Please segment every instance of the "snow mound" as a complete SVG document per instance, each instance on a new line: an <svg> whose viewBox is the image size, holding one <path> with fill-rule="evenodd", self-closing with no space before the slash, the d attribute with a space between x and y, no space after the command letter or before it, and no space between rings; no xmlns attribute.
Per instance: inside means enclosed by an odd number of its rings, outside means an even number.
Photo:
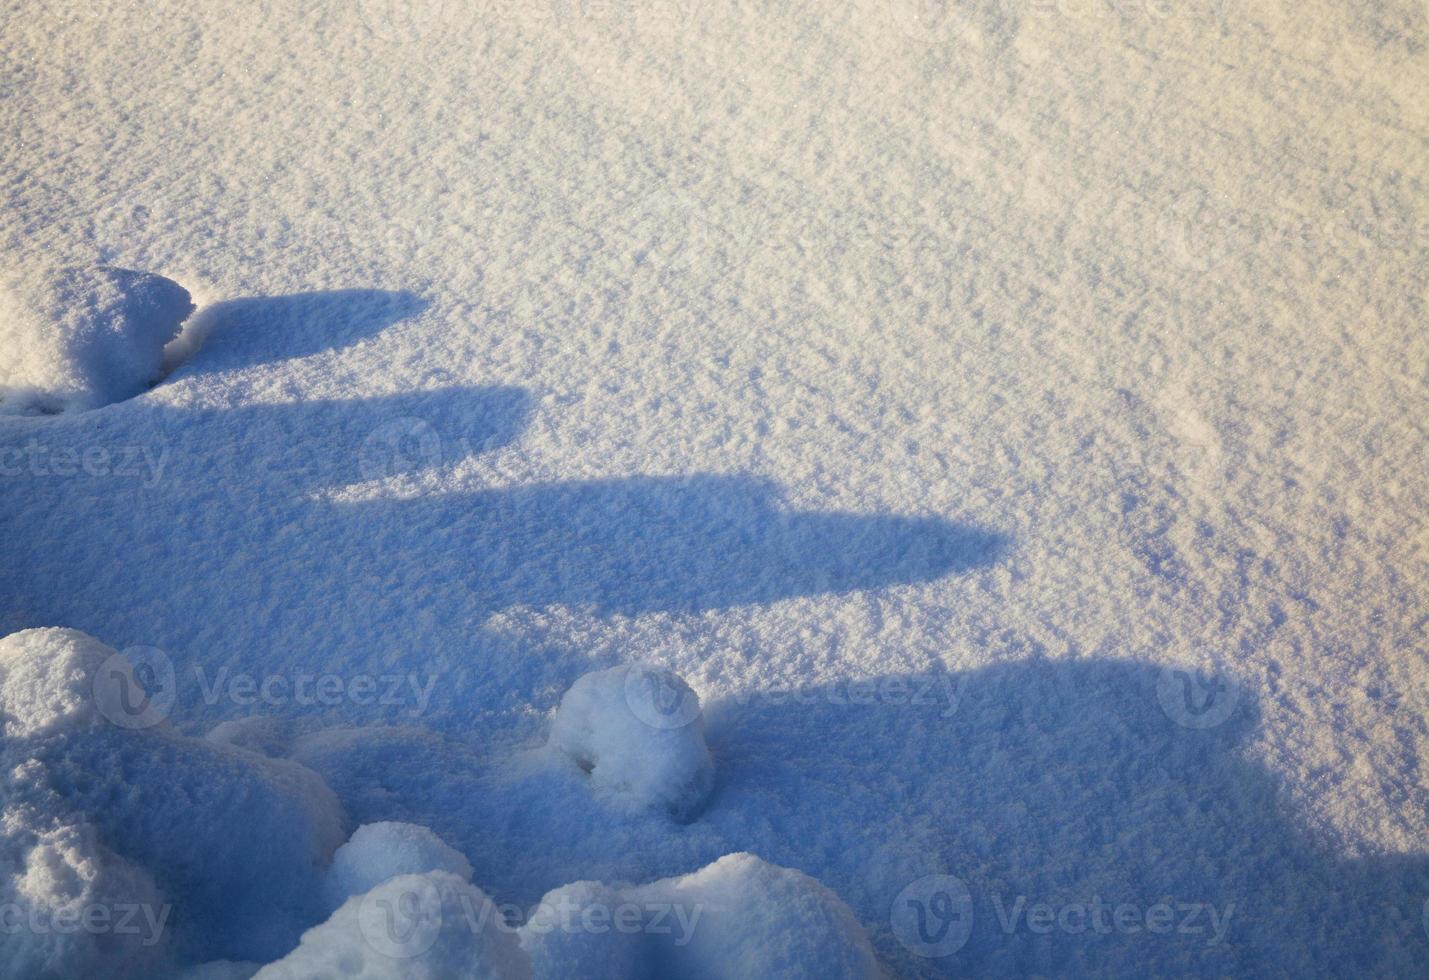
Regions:
<svg viewBox="0 0 1429 980"><path fill-rule="evenodd" d="M194 308L188 292L175 282L153 274L100 266L56 268L25 276L10 275L0 289L0 412L29 414L87 410L133 397L158 378L162 368L164 347L179 334L181 324Z"/></svg>
<svg viewBox="0 0 1429 980"><path fill-rule="evenodd" d="M35 865L36 851L54 825L93 826L92 840L65 853L93 881L152 901L148 875L175 909L176 944L185 958L268 960L292 948L303 928L321 918L323 871L345 834L342 807L320 777L298 764L175 733L155 708L174 687L173 671L147 655L139 672L128 658L79 631L36 628L0 638L0 773L4 773L5 822L0 840L0 862L14 876Z"/></svg>
<svg viewBox="0 0 1429 980"><path fill-rule="evenodd" d="M678 675L666 669L641 665L628 665L590 673L580 678L563 697L555 718L548 744L586 773L598 796L622 810L633 812L658 810L682 821L693 819L707 799L714 785L713 763L706 745L698 696Z"/></svg>
<svg viewBox="0 0 1429 980"><path fill-rule="evenodd" d="M514 930L505 924L498 909L484 893L455 875L440 871L419 875L404 875L386 882L362 896L349 898L326 922L304 933L300 946L281 960L259 971L255 980L308 980L313 977L388 980L516 980L530 976L529 965Z"/></svg>
<svg viewBox="0 0 1429 980"><path fill-rule="evenodd" d="M326 887L330 908L336 909L350 897L364 894L380 884L398 876L443 871L470 882L473 870L465 856L444 842L428 828L413 824L397 822L377 822L360 826L337 851L328 872Z"/></svg>
<svg viewBox="0 0 1429 980"><path fill-rule="evenodd" d="M565 886L547 894L520 934L538 980L572 977L601 978L655 978L676 976L693 980L746 980L765 977L825 979L878 977L878 968L866 934L851 911L831 890L801 872L772 865L749 853L731 854L690 875L660 880L644 886L618 889L587 882Z"/></svg>
<svg viewBox="0 0 1429 980"><path fill-rule="evenodd" d="M623 891L598 882L577 882L554 890L546 895L521 930L521 941L531 960L535 980L554 980L559 977L580 976L594 978L638 978L648 974L647 938L641 933L648 925L645 912L627 900Z"/></svg>
<svg viewBox="0 0 1429 980"><path fill-rule="evenodd" d="M4 938L0 945L0 976L43 979L97 975L116 978L151 976L168 952L167 904L147 873L101 846L91 825L73 824L37 829L46 823L20 808L7 805L0 820L0 905L4 910Z"/></svg>

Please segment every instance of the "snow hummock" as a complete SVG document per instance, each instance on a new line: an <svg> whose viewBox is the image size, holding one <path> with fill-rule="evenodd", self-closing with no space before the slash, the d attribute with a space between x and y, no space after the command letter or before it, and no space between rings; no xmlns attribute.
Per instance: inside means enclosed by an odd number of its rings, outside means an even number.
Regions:
<svg viewBox="0 0 1429 980"><path fill-rule="evenodd" d="M154 274L102 266L46 268L26 275L10 274L0 288L0 412L12 414L50 413L91 409L133 397L158 378L163 366L165 346L178 336L182 322L195 309L186 290L173 281Z"/></svg>
<svg viewBox="0 0 1429 980"><path fill-rule="evenodd" d="M331 908L337 908L351 896L364 894L383 882L402 875L442 871L455 875L465 881L471 881L472 869L466 857L446 844L428 828L402 822L383 821L360 826L335 854L327 876L326 890Z"/></svg>
<svg viewBox="0 0 1429 980"><path fill-rule="evenodd" d="M596 794L617 808L630 811L664 811L679 821L693 818L714 788L714 766L706 744L698 696L681 677L665 668L635 664L590 673L578 679L562 699L547 743L586 772Z"/></svg>
<svg viewBox="0 0 1429 980"><path fill-rule="evenodd" d="M815 980L873 980L879 973L869 940L851 910L829 889L801 872L775 866L749 853L730 854L695 872L635 887L580 881L548 892L518 927L486 893L458 874L440 870L397 875L345 900L327 921L305 933L297 950L256 973L259 980L291 980L315 976L392 980L423 980L427 978L534 980L658 980L669 977L721 980L773 977ZM436 838L410 828L390 828L363 835L359 848L375 848L382 835L421 840L424 849Z"/></svg>
<svg viewBox="0 0 1429 980"><path fill-rule="evenodd" d="M563 977L640 978L680 977L695 980L736 980L771 977L817 980L870 980L880 975L868 937L850 909L828 888L799 871L778 867L748 853L730 854L693 873L622 890L586 881L550 891L522 930L522 943L531 955L536 980L558 980Z"/></svg>
<svg viewBox="0 0 1429 980"><path fill-rule="evenodd" d="M117 855L100 843L94 825L82 822L54 823L35 808L6 802L0 834L0 903L8 920L0 950L0 976L44 979L99 975L118 978L149 976L169 953L168 908L165 897L145 870ZM114 927L121 916L136 928L120 930ZM10 779L24 778L17 770Z"/></svg>
<svg viewBox="0 0 1429 980"><path fill-rule="evenodd" d="M546 894L521 930L521 942L530 957L534 980L555 980L562 977L583 976L602 978L638 978L648 972L650 957L647 937L640 933L648 926L646 911L627 899L624 890L598 882L582 881L563 886ZM624 908L631 925L622 928L615 916Z"/></svg>
<svg viewBox="0 0 1429 980"><path fill-rule="evenodd" d="M513 930L506 926L499 910L484 892L450 872L436 871L425 874L403 875L384 882L366 894L348 899L327 921L305 933L297 950L256 973L257 980L306 980L317 977L371 980L522 980L530 975L528 961Z"/></svg>
<svg viewBox="0 0 1429 980"><path fill-rule="evenodd" d="M561 977L873 977L873 955L863 929L841 900L815 879L746 854L732 854L692 874L631 886L578 882L554 890L516 923L472 882L472 863L425 826L395 821L365 822L340 846L344 811L320 776L291 760L262 756L219 736L242 734L241 724L199 740L176 732L165 717L175 672L140 647L120 653L75 629L22 630L0 640L0 770L6 773L0 840L3 899L29 922L83 917L91 909L136 909L141 929L132 931L21 929L0 954L3 976L152 975L187 963L185 976L245 976L265 961L259 977L480 978ZM549 742L558 755L574 760L618 821L655 812L693 819L714 782L697 695L677 674L638 663L587 674L570 687L557 713ZM560 791L560 769L546 769L552 794Z"/></svg>
<svg viewBox="0 0 1429 980"><path fill-rule="evenodd" d="M147 714L173 677L139 678L128 658L80 631L32 628L0 639L0 772L4 772L4 820L0 835L0 866L13 868L11 883L23 904L53 910L95 894L118 895L144 906L157 922L167 903L182 911L169 922L176 950L190 957L267 960L288 950L304 927L321 918L322 873L344 834L345 817L337 799L317 775L298 764L179 734L160 716ZM40 955L34 944L51 949L47 962L61 974L71 974L96 954L88 937L23 933L18 956ZM138 949L120 942L106 968L120 973L127 962L140 969L160 942Z"/></svg>

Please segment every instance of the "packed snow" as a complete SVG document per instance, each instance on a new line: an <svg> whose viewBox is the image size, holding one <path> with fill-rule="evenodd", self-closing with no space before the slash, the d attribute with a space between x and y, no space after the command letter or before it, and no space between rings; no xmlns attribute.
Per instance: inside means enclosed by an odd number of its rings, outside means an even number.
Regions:
<svg viewBox="0 0 1429 980"><path fill-rule="evenodd" d="M360 826L334 855L328 875L326 888L330 906L335 909L351 897L363 895L379 884L401 875L422 874L439 871L454 875L469 883L473 870L464 855L447 845L428 828L395 822L385 821Z"/></svg>
<svg viewBox="0 0 1429 980"><path fill-rule="evenodd" d="M157 380L164 365L164 348L178 338L183 320L195 309L185 288L158 275L107 267L77 267L11 271L0 292L0 411L14 414L88 410L135 396Z"/></svg>
<svg viewBox="0 0 1429 980"><path fill-rule="evenodd" d="M646 980L664 977L685 977L712 980L761 977L875 979L880 975L866 934L848 907L823 885L798 871L775 867L750 854L731 854L691 874L621 890L585 881L547 893L521 932L521 941L530 954L536 979L545 980L576 976Z"/></svg>
<svg viewBox="0 0 1429 980"><path fill-rule="evenodd" d="M552 725L550 745L588 775L593 789L620 808L660 810L679 820L691 820L706 801L714 785L714 767L704 737L698 697L680 677L667 669L636 664L591 673L579 679L561 700Z"/></svg>
<svg viewBox="0 0 1429 980"><path fill-rule="evenodd" d="M0 649L0 976L505 976L1411 976L1429 960L1429 663L1425 518L1429 406L1429 14L1413 0L1140 0L448 2L16 3L0 8Z"/></svg>
<svg viewBox="0 0 1429 980"><path fill-rule="evenodd" d="M318 977L394 980L522 980L530 976L529 964L513 931L501 926L501 913L480 889L445 871L394 877L363 895L347 900L327 921L305 933L296 951L257 972L255 980L301 980Z"/></svg>
<svg viewBox="0 0 1429 980"><path fill-rule="evenodd" d="M147 920L151 933L138 932L138 950L127 940L137 933L102 930L20 929L7 939L6 950L19 950L19 963L44 963L46 969L19 970L12 975L76 976L94 954L88 947L101 936L125 948L104 957L106 969L118 974L139 971L161 942L177 944L179 955L199 959L272 959L292 947L307 920L322 912L322 878L345 833L342 805L317 775L297 765L173 732L147 692L160 690L172 680L144 678L133 660L76 630L25 630L0 639L0 771L5 774L2 862L12 870L24 919L53 920L61 907L89 899L88 908L105 908L106 895L136 923ZM31 941L47 952L26 959Z"/></svg>

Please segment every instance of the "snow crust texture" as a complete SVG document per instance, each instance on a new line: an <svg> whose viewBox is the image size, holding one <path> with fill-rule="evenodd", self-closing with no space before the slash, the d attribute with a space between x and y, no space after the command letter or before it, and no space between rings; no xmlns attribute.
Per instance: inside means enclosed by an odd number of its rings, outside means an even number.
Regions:
<svg viewBox="0 0 1429 980"><path fill-rule="evenodd" d="M150 972L158 961L238 974L279 960L380 873L460 874L460 864L413 830L385 838L404 858L384 865L358 840L336 876L328 862L351 828L388 822L427 828L471 865L470 883L522 923L549 892L584 881L594 904L746 852L817 879L852 910L889 975L900 977L1414 977L1429 963L1429 470L1429 14L1420 0L266 0L251 3L10 0L0 13L0 634L4 636L0 882L26 925L0 936L1 973ZM677 674L700 701L698 724L646 728L613 681L580 678L633 663ZM51 929L49 911L172 905L163 929ZM641 963L661 938L561 934L615 971ZM73 636L20 632L63 625L125 652L99 707L82 696L104 652ZM673 681L634 704L681 715Z"/></svg>
<svg viewBox="0 0 1429 980"><path fill-rule="evenodd" d="M178 337L182 323L194 309L188 291L171 280L148 273L98 266L45 268L25 273L11 272L0 286L0 413L25 414L88 410L135 396L158 378L163 364L165 346Z"/></svg>

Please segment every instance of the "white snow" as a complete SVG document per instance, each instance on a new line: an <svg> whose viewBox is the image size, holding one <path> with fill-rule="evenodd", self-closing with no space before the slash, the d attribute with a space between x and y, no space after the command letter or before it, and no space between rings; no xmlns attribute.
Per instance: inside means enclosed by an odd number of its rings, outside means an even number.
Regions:
<svg viewBox="0 0 1429 980"><path fill-rule="evenodd" d="M4 912L5 941L0 946L0 975L45 980L96 975L139 978L153 975L169 954L166 902L150 876L142 869L100 844L92 824L56 822L45 814L7 802L0 845L0 870L6 875L0 898ZM127 919L136 928L117 931L119 918Z"/></svg>
<svg viewBox="0 0 1429 980"><path fill-rule="evenodd" d="M157 275L110 267L64 267L11 271L0 285L0 413L79 411L95 408L137 395L158 378L164 361L164 347L179 336L182 322L194 308L187 291L174 282Z"/></svg>
<svg viewBox="0 0 1429 980"><path fill-rule="evenodd" d="M472 876L472 867L463 855L446 844L426 827L389 821L361 825L335 853L327 875L326 890L330 906L335 909L352 896L361 895L388 880L403 875L442 871L469 882Z"/></svg>
<svg viewBox="0 0 1429 980"><path fill-rule="evenodd" d="M447 872L437 871L424 874L399 876L345 902L327 921L305 933L296 951L257 972L255 980L308 980L315 977L356 978L363 980L524 980L531 972L514 930L503 927L498 909L481 890Z"/></svg>
<svg viewBox="0 0 1429 980"><path fill-rule="evenodd" d="M591 673L579 678L562 699L553 722L549 742L550 747L570 759L589 778L593 791L622 809L663 811L678 820L693 819L714 787L714 767L705 740L698 696L671 670L636 663Z"/></svg>
<svg viewBox="0 0 1429 980"><path fill-rule="evenodd" d="M547 980L578 975L594 978L640 978L650 975L653 962L651 938L645 933L659 915L661 928L668 927L676 939L688 938L688 930L683 932L671 909L649 909L627 897L626 891L596 882L576 882L554 890L543 896L534 913L521 928L521 944L530 959L534 980ZM694 913L687 912L686 924Z"/></svg>
<svg viewBox="0 0 1429 980"><path fill-rule="evenodd" d="M289 949L303 927L321 916L323 872L343 836L344 815L337 799L314 773L286 760L277 760L181 735L151 711L169 677L140 679L128 658L77 630L35 629L0 638L0 772L5 773L3 837L0 860L19 877L13 885L25 904L125 903L156 924L168 918L161 908L170 903L182 911L171 923L140 935L139 964L172 939L184 956L260 960L274 957ZM56 975L69 975L88 955L83 947L56 958ZM65 945L59 931L26 928L17 935ZM125 946L130 933L99 932ZM81 930L74 943L87 947L91 935Z"/></svg>
<svg viewBox="0 0 1429 980"><path fill-rule="evenodd" d="M1429 958L1429 608L1429 452L1429 17L1413 0L965 0L708 0L172 3L16 1L0 7L0 653L0 896L22 910L173 906L159 937L24 924L0 937L0 972L149 975L167 965L239 973L293 954L305 929L327 929L303 953L345 971L357 915L350 898L328 928L330 859L352 828L392 821L426 828L471 864L471 883L521 921L543 895L581 881L591 904L746 853L817 880L851 910L890 976L1408 976ZM615 677L630 664L670 674L643 708L699 708L687 726L645 725ZM570 955L619 970L648 946L575 937ZM772 890L846 938L829 907L775 875ZM732 971L758 924L725 935ZM752 892L767 872L725 871Z"/></svg>
<svg viewBox="0 0 1429 980"><path fill-rule="evenodd" d="M770 865L752 854L730 854L691 874L619 890L587 882L556 889L541 900L538 913L522 928L522 942L531 955L537 980L556 980L563 977L638 978L681 977L690 980L742 980L761 977L874 980L880 975L871 946L853 913L831 891L803 873Z"/></svg>

